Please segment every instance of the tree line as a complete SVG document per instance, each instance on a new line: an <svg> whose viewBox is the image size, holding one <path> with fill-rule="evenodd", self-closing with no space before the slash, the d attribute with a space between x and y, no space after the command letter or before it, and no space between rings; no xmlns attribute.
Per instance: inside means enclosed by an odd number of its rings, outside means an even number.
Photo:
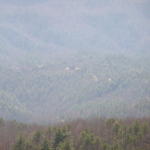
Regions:
<svg viewBox="0 0 150 150"><path fill-rule="evenodd" d="M9 122L1 119L0 124L0 148L4 150L150 150L150 119L127 119L123 120L117 119L103 119L79 120L47 126L48 125L35 125L37 124L29 125L20 123L13 121Z"/></svg>

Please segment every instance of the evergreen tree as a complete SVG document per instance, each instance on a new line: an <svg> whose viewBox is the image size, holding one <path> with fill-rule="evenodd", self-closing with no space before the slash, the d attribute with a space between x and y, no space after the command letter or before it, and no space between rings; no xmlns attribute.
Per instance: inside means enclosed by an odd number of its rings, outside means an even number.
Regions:
<svg viewBox="0 0 150 150"><path fill-rule="evenodd" d="M83 150L96 150L100 148L100 139L91 132L87 130L86 130L81 133L81 137L80 141L81 139L81 144L80 149Z"/></svg>
<svg viewBox="0 0 150 150"><path fill-rule="evenodd" d="M47 140L44 140L43 144L42 145L41 150L50 150L49 145Z"/></svg>
<svg viewBox="0 0 150 150"><path fill-rule="evenodd" d="M26 150L26 143L24 138L23 137L19 137L19 138L14 146L14 150Z"/></svg>
<svg viewBox="0 0 150 150"><path fill-rule="evenodd" d="M33 139L33 143L38 144L40 144L42 140L42 133L39 131L38 131L34 134Z"/></svg>
<svg viewBox="0 0 150 150"><path fill-rule="evenodd" d="M74 150L73 145L71 141L68 140L63 142L59 145L58 150Z"/></svg>
<svg viewBox="0 0 150 150"><path fill-rule="evenodd" d="M58 128L60 129L56 129L56 130L53 143L53 148L56 149L60 143L64 142L66 138L70 137L69 136L69 133L67 129L65 128Z"/></svg>

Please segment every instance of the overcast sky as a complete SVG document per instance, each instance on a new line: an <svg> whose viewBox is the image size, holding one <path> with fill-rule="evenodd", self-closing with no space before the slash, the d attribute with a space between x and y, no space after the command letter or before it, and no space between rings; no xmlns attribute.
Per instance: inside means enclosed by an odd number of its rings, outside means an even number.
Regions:
<svg viewBox="0 0 150 150"><path fill-rule="evenodd" d="M41 40L44 43L54 45L59 47L74 48L80 48L82 49L89 48L99 49L97 48L112 49L119 49L148 48L150 41L150 0L0 0L0 27L10 28L25 36L31 40L37 40L37 42Z"/></svg>

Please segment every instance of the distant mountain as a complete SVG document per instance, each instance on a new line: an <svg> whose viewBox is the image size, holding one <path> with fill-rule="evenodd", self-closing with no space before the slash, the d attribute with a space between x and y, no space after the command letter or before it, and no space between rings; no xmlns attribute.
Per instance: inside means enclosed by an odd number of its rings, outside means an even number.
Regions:
<svg viewBox="0 0 150 150"><path fill-rule="evenodd" d="M21 0L0 0L0 49L3 53L0 55L4 55L9 58L16 57L20 56L25 57L29 55L41 55L39 54L32 54L31 51L38 51L46 53L46 51L53 51L60 50L58 51L68 50L73 51L86 49L87 50L110 51L144 51L149 50L149 37L150 33L149 24L149 9L146 7L150 4L148 0L138 1L125 1L121 0L111 1L100 1L96 0L92 2L85 0L82 2L78 0L76 2L65 0L60 1L36 0L27 1Z"/></svg>
<svg viewBox="0 0 150 150"><path fill-rule="evenodd" d="M28 119L29 115L31 115L31 112L30 112L26 109L24 105L21 104L19 100L17 100L17 98L9 92L3 91L1 89L0 94L0 116L4 118L12 120L13 119L19 120L21 121L25 121L26 117L27 117Z"/></svg>
<svg viewBox="0 0 150 150"><path fill-rule="evenodd" d="M103 1L96 0L92 1L84 0L83 1L55 0L47 1L49 0L0 0L0 94L0 116L10 119L26 120L30 121L34 118L44 120L59 120L68 118L87 117L93 116L112 117L112 116L121 117L136 116L134 117L150 116L149 103L150 71L149 67L150 63L149 59L150 55L149 49L150 47L150 35L149 4L149 0L132 0L134 1L126 0Z"/></svg>
<svg viewBox="0 0 150 150"><path fill-rule="evenodd" d="M31 5L41 3L49 1L47 0L25 0L27 1L21 0L10 0L4 1L6 0L1 0L0 3L2 4L6 4L10 5L8 4L14 5L18 5L16 6L20 5L24 5L22 6L27 5Z"/></svg>
<svg viewBox="0 0 150 150"><path fill-rule="evenodd" d="M21 119L30 120L31 114L33 118L46 121L51 121L65 119L82 117L86 118L91 116L112 117L127 117L131 116L138 117L149 116L149 100L150 72L149 68L150 62L148 57L140 53L136 55L114 54L105 54L90 52L83 54L79 52L75 54L67 57L61 57L58 62L59 55L49 57L49 62L46 64L40 64L32 63L13 66L13 67L1 65L0 78L2 79L0 82L0 91L5 94L0 95L1 104L0 114L5 117L5 110L19 114L23 114ZM20 120L20 117L14 117L13 113L8 113L7 118L14 118Z"/></svg>

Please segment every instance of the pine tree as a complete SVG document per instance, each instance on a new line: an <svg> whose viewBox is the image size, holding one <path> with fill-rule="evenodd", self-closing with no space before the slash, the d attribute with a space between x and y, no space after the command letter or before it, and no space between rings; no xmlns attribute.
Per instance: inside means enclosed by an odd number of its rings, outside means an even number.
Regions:
<svg viewBox="0 0 150 150"><path fill-rule="evenodd" d="M69 133L67 129L65 128L58 128L60 129L56 129L55 135L53 143L53 148L56 149L60 143L64 142L66 138L67 138L69 137Z"/></svg>
<svg viewBox="0 0 150 150"><path fill-rule="evenodd" d="M80 141L81 139L81 144L80 149L83 150L96 150L100 148L101 142L100 144L100 139L91 132L87 130L86 130L81 133L81 137Z"/></svg>
<svg viewBox="0 0 150 150"><path fill-rule="evenodd" d="M34 134L33 138L33 142L36 144L40 144L42 140L42 135L40 131L38 131Z"/></svg>
<svg viewBox="0 0 150 150"><path fill-rule="evenodd" d="M26 143L24 138L23 137L19 137L19 138L14 146L14 150L26 150Z"/></svg>
<svg viewBox="0 0 150 150"><path fill-rule="evenodd" d="M47 140L44 140L43 144L42 145L41 150L50 150L49 145Z"/></svg>
<svg viewBox="0 0 150 150"><path fill-rule="evenodd" d="M59 145L58 150L74 150L73 145L71 141L68 140L64 142Z"/></svg>

